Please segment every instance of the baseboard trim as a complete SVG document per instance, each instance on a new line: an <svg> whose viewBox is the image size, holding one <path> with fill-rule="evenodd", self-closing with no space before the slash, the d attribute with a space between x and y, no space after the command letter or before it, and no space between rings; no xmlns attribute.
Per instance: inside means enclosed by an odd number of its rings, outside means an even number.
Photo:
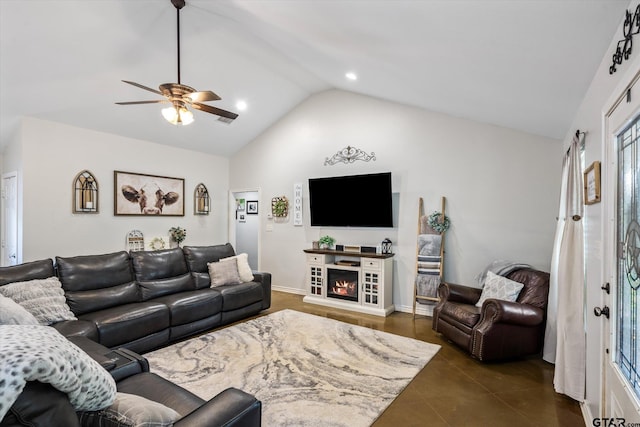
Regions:
<svg viewBox="0 0 640 427"><path fill-rule="evenodd" d="M288 293L300 295L306 295L305 291L298 288L293 288L280 286L276 286L272 285L272 290Z"/></svg>

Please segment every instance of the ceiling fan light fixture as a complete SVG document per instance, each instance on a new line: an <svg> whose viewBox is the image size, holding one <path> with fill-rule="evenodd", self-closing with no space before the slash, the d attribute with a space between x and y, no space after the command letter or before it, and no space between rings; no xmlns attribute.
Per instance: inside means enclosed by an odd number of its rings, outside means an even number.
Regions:
<svg viewBox="0 0 640 427"><path fill-rule="evenodd" d="M162 109L162 114L165 119L170 123L174 125L183 125L185 126L191 124L194 120L193 113L183 106L173 106Z"/></svg>

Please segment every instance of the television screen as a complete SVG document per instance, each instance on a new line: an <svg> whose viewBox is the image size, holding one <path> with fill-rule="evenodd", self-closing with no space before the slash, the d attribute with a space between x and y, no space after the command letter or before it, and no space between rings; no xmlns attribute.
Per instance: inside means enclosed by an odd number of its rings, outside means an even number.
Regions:
<svg viewBox="0 0 640 427"><path fill-rule="evenodd" d="M309 179L310 218L311 226L356 227L393 227L391 172L383 173Z"/></svg>

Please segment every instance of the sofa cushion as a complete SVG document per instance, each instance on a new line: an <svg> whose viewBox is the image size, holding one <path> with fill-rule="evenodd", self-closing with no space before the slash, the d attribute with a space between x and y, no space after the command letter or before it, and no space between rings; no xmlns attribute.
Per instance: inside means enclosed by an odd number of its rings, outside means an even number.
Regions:
<svg viewBox="0 0 640 427"><path fill-rule="evenodd" d="M132 282L135 280L131 266L129 255L126 251L121 251L115 253L96 255L91 255L71 257L56 257L56 263L59 276L65 290L74 291L82 291L106 288Z"/></svg>
<svg viewBox="0 0 640 427"><path fill-rule="evenodd" d="M480 318L481 312L480 308L470 304L451 302L446 302L442 307L439 317L446 320L450 323L454 323L464 325L463 329L470 333L471 329L477 324Z"/></svg>
<svg viewBox="0 0 640 427"><path fill-rule="evenodd" d="M221 293L213 289L203 289L201 290L183 292L154 299L152 302L160 303L166 305L169 309L171 316L171 326L182 325L212 316L222 311L222 297Z"/></svg>
<svg viewBox="0 0 640 427"><path fill-rule="evenodd" d="M50 325L67 338L79 336L87 338L97 342L99 341L99 335L97 327L93 321L84 320L80 320L63 321Z"/></svg>
<svg viewBox="0 0 640 427"><path fill-rule="evenodd" d="M261 302L263 298L263 289L261 284L254 282L247 282L245 283L241 283L216 287L215 290L219 291L222 295L222 308L223 312L226 312L238 309L252 304L257 302Z"/></svg>
<svg viewBox="0 0 640 427"><path fill-rule="evenodd" d="M138 301L140 297L128 253L124 251L106 254L69 257L56 257L58 274L72 311L78 315Z"/></svg>
<svg viewBox="0 0 640 427"><path fill-rule="evenodd" d="M71 309L76 315L80 315L84 313L97 311L124 304L136 302L141 300L141 292L138 283L131 282L104 288L81 291L75 291L65 290L67 302Z"/></svg>
<svg viewBox="0 0 640 427"><path fill-rule="evenodd" d="M61 284L57 277L51 277L46 279L37 279L21 282L12 283L0 286L0 293L18 303L36 318L41 325L50 325L57 322L65 320L77 320L67 304Z"/></svg>
<svg viewBox="0 0 640 427"><path fill-rule="evenodd" d="M180 414L174 410L160 403L149 400L141 396L120 392L118 392L114 403L109 407L99 411L78 413L82 427L169 427L180 418Z"/></svg>
<svg viewBox="0 0 640 427"><path fill-rule="evenodd" d="M126 378L118 382L117 387L118 391L138 395L162 404L173 409L182 415L188 414L195 410L204 404L204 400L194 394L175 384L151 372L144 372L137 375Z"/></svg>
<svg viewBox="0 0 640 427"><path fill-rule="evenodd" d="M208 273L208 263L218 261L223 258L234 256L235 252L232 245L229 243L221 245L203 246L185 246L183 249L186 261L191 271L197 273Z"/></svg>
<svg viewBox="0 0 640 427"><path fill-rule="evenodd" d="M80 423L76 412L70 402L66 394L54 388L51 384L43 383L36 381L28 381L20 395L4 418L0 422L0 426L12 426L49 427L53 426L76 427L80 427Z"/></svg>
<svg viewBox="0 0 640 427"><path fill-rule="evenodd" d="M180 248L154 251L137 251L131 252L132 263L136 280L140 282L177 277L189 273L189 270L183 253Z"/></svg>
<svg viewBox="0 0 640 427"><path fill-rule="evenodd" d="M34 261L12 266L4 267L0 267L0 285L21 281L24 281L36 279L44 279L50 277L55 276L55 272L52 259L45 259L43 260Z"/></svg>
<svg viewBox="0 0 640 427"><path fill-rule="evenodd" d="M195 289L193 282L193 278L190 273L186 273L180 276L170 278L146 281L140 281L139 284L143 300L145 301L157 298L162 296L191 291Z"/></svg>
<svg viewBox="0 0 640 427"><path fill-rule="evenodd" d="M229 258L214 262L208 263L208 268L210 277L211 287L216 287L224 285L235 284L242 283L238 272L237 261L235 258Z"/></svg>
<svg viewBox="0 0 640 427"><path fill-rule="evenodd" d="M241 282L249 282L254 280L254 276L252 272L251 268L248 262L248 253L242 253L233 257L223 258L225 260L235 258L237 262L237 267Z"/></svg>
<svg viewBox="0 0 640 427"><path fill-rule="evenodd" d="M0 294L0 325L38 325L40 324L36 318L23 307L11 299Z"/></svg>
<svg viewBox="0 0 640 427"><path fill-rule="evenodd" d="M97 326L100 344L111 348L119 346L169 328L170 316L168 307L163 304L151 302L141 302L132 304L127 304L81 315L79 319L93 321Z"/></svg>
<svg viewBox="0 0 640 427"><path fill-rule="evenodd" d="M476 307L482 307L483 302L488 299L496 299L514 302L516 301L520 292L524 286L524 284L514 281L502 276L497 275L489 270L480 297L476 303Z"/></svg>

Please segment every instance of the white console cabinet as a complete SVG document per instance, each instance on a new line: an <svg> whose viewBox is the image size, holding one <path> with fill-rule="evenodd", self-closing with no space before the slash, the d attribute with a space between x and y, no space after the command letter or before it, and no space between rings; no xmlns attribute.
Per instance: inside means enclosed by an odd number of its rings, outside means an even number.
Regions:
<svg viewBox="0 0 640 427"><path fill-rule="evenodd" d="M303 300L305 302L380 316L387 316L395 310L392 300L393 254L358 253L329 250L306 249L306 280L307 294Z"/></svg>

